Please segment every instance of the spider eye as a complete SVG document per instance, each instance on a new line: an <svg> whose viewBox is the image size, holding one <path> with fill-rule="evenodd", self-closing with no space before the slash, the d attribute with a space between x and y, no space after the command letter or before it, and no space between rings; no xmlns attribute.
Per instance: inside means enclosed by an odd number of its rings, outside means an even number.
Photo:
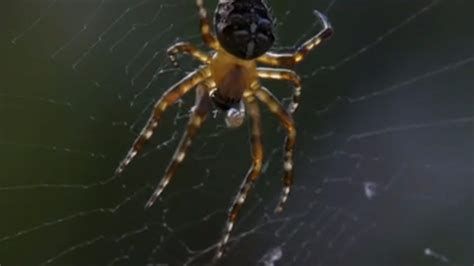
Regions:
<svg viewBox="0 0 474 266"><path fill-rule="evenodd" d="M273 19L270 14L266 5L262 0L248 0L246 1L223 1L218 4L215 14L214 20L215 29L217 37L221 45L226 51L235 56L242 59L251 60L256 58L262 55L270 49L275 40L273 32Z"/></svg>

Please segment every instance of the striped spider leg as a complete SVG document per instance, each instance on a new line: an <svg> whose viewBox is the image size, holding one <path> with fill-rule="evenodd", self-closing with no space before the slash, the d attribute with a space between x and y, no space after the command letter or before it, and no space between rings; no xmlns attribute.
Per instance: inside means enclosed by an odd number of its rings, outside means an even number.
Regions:
<svg viewBox="0 0 474 266"><path fill-rule="evenodd" d="M283 80L290 81L294 86L294 91L293 95L292 100L288 108L288 113L292 114L296 111L299 105L301 94L301 79L298 74L291 70L287 69L263 68L257 68L257 73L259 78L266 79Z"/></svg>
<svg viewBox="0 0 474 266"><path fill-rule="evenodd" d="M211 76L209 67L202 67L197 70L192 72L165 92L161 98L156 103L146 125L136 139L125 157L120 163L115 171L115 175L119 175L130 163L143 148L145 144L152 136L163 114L169 106L173 105L178 100L193 88Z"/></svg>
<svg viewBox="0 0 474 266"><path fill-rule="evenodd" d="M175 174L178 168L185 158L187 150L190 146L193 138L201 127L207 116L213 107L212 101L210 98L209 93L212 87L207 84L201 84L197 86L196 97L196 101L195 105L192 109L192 113L189 119L187 127L170 162L165 171L165 173L151 196L147 202L145 208L151 207L169 183L171 179Z"/></svg>
<svg viewBox="0 0 474 266"><path fill-rule="evenodd" d="M280 122L287 131L287 137L285 141L284 170L285 173L283 178L283 182L284 186L279 202L275 208L275 212L281 212L283 209L283 207L287 200L294 180L293 169L293 159L294 150L296 142L296 130L294 122L291 114L287 111L285 109L279 101L269 90L262 86L255 92L257 97L261 102L265 103L271 112L276 115Z"/></svg>
<svg viewBox="0 0 474 266"><path fill-rule="evenodd" d="M204 0L196 0L196 7L197 5L200 21L200 28L202 39L208 46L215 50L218 50L220 45L219 44L217 40L212 31L211 23L210 22L208 18L208 14L207 10L204 5Z"/></svg>
<svg viewBox="0 0 474 266"><path fill-rule="evenodd" d="M217 246L217 251L215 256L215 260L221 258L237 218L239 211L247 198L250 191L261 171L263 159L263 150L261 140L261 123L259 107L256 101L255 96L268 107L271 112L278 118L287 131L287 137L285 143L285 149L284 166L285 174L283 178L284 185L282 194L274 212L281 212L288 198L290 192L290 188L293 182L293 154L296 141L296 129L292 117L285 109L272 93L258 84L254 89L253 95L249 95L244 99L247 106L248 112L252 122L251 127L251 138L253 162L251 167L246 176L229 210L226 224L222 238Z"/></svg>
<svg viewBox="0 0 474 266"><path fill-rule="evenodd" d="M211 56L199 50L196 46L191 43L187 42L179 42L174 44L167 49L167 52L168 56L174 67L179 67L179 64L177 60L177 55L181 53L188 54L199 61L204 64L209 65L211 61Z"/></svg>
<svg viewBox="0 0 474 266"><path fill-rule="evenodd" d="M249 116L251 120L251 136L250 136L252 151L252 164L246 175L234 200L229 210L227 220L222 238L218 244L215 260L216 260L222 257L226 245L229 240L231 232L233 228L241 208L248 196L251 189L261 172L263 161L263 148L261 140L261 120L259 107L254 96L252 95L247 95L244 99Z"/></svg>
<svg viewBox="0 0 474 266"><path fill-rule="evenodd" d="M324 41L328 39L333 33L333 29L331 25L325 15L314 9L315 16L316 15L322 23L323 29L304 43L297 48L294 52L290 53L285 53L281 54L269 52L258 58L258 62L273 66L292 66L299 63L308 55L310 51L317 47Z"/></svg>

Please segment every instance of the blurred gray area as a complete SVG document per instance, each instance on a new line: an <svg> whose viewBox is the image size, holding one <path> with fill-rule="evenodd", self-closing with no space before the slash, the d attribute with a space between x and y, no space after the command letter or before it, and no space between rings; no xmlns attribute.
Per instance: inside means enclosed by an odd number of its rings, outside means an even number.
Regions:
<svg viewBox="0 0 474 266"><path fill-rule="evenodd" d="M164 90L197 65L187 57L181 58L182 69L172 69L164 53L167 47L179 38L201 45L193 1L42 1L23 0L1 2L2 30L0 34L1 73L0 94L0 265L110 265L208 265L225 221L225 213L250 163L248 125L236 130L225 130L222 114L209 118L184 163L158 203L152 209L144 210L143 205L163 172L184 127L194 96L189 95L166 115L155 136L141 157L116 179L109 178L148 116L151 106ZM242 212L226 256L218 265L365 265L369 266L420 265L473 265L473 211L474 33L472 22L473 1L461 0L429 1L385 0L270 1L277 20L277 52L290 49L319 30L312 10L317 9L327 14L335 29L334 37L313 53L295 70L303 76L303 100L295 118L299 132L297 150L295 187L284 212L280 216L272 213L281 189L283 131L269 112L263 108L266 167ZM290 95L292 89L284 82L264 82L281 100Z"/></svg>

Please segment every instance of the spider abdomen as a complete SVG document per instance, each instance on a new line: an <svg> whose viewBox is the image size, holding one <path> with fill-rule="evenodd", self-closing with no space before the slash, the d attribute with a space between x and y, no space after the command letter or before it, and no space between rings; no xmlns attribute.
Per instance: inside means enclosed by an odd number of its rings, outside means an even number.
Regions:
<svg viewBox="0 0 474 266"><path fill-rule="evenodd" d="M261 56L271 48L275 39L273 32L273 19L264 0L219 0L217 8L215 12L214 22L216 34L219 42L224 49L231 54L241 59L251 60Z"/></svg>

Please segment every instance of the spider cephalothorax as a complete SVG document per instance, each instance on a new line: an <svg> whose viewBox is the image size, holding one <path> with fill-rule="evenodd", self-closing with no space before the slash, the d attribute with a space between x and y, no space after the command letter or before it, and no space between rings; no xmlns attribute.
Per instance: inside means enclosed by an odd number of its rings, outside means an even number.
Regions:
<svg viewBox="0 0 474 266"><path fill-rule="evenodd" d="M273 19L266 4L263 0L219 0L215 13L214 20L216 36L219 42L226 51L239 58L250 60L261 56L271 48L275 40L273 32Z"/></svg>
<svg viewBox="0 0 474 266"><path fill-rule="evenodd" d="M214 35L202 0L195 0L199 11L202 40L214 51L210 53L202 52L191 43L183 42L172 45L167 51L171 60L177 67L177 53L188 53L203 63L200 67L167 90L156 103L147 123L133 144L127 155L116 169L116 174L120 174L143 148L145 144L152 136L164 112L193 88L196 92L196 101L191 113L187 127L169 165L155 190L146 204L146 207L151 207L175 174L178 167L184 160L193 138L214 107L226 112L226 122L229 127L237 127L241 125L246 114L250 117L251 129L251 141L252 164L229 210L226 224L222 237L217 246L216 258L221 258L240 210L263 167L263 153L260 111L257 101L264 103L279 120L287 133L284 147L283 166L283 190L275 211L281 211L290 193L293 180L293 157L296 140L296 130L292 115L298 107L301 94L301 79L294 71L282 68L257 67L257 63L278 67L292 66L302 61L309 52L331 36L333 29L323 14L315 11L323 27L321 31L301 45L294 52L279 54L267 52L274 42L273 21L263 0L220 0L215 13L216 31ZM292 83L294 87L292 100L286 110L271 92L260 84L260 79L286 80Z"/></svg>
<svg viewBox="0 0 474 266"><path fill-rule="evenodd" d="M215 106L226 113L225 118L227 126L232 128L239 127L243 122L245 115L245 109L242 100L244 92L251 87L253 82L258 78L256 74L256 64L251 60L242 60L229 53L224 49L220 49L212 58L210 64L210 68L216 88L210 92L210 96Z"/></svg>

